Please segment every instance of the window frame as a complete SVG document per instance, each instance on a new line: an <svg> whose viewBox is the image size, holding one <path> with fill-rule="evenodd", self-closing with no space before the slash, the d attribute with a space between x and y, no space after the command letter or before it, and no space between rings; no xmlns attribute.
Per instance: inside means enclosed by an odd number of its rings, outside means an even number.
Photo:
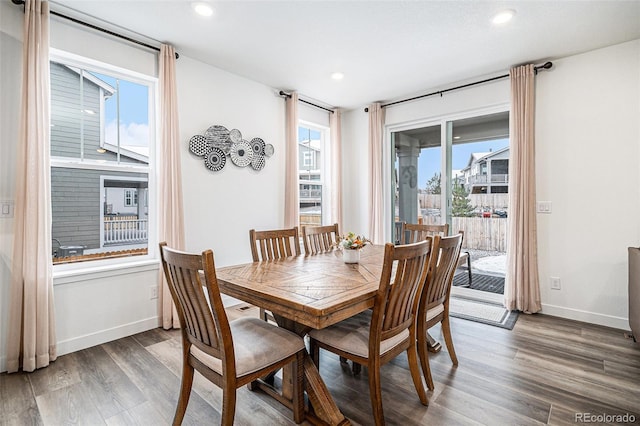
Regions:
<svg viewBox="0 0 640 426"><path fill-rule="evenodd" d="M330 138L330 128L307 120L298 119L298 132L301 127L316 131L320 133L320 164L312 170L320 170L320 180L306 179L300 179L302 169L298 168L298 188L302 185L308 185L311 192L311 186L322 186L321 197L321 225L328 225L335 222L334 218L331 218L331 209L330 188L326 187L331 183L330 175L331 171L330 166L330 161L327 160L330 156L331 143ZM317 160L317 156L315 152L311 152L309 157L312 161L310 166L314 166ZM305 165L305 157L303 152L303 165Z"/></svg>
<svg viewBox="0 0 640 426"><path fill-rule="evenodd" d="M149 156L147 165L141 165L133 163L116 163L97 160L57 156L49 156L50 168L58 167L76 169L98 170L106 175L110 172L137 173L147 174L148 184L148 196L149 228L147 244L147 254L104 259L94 259L77 262L58 264L53 264L53 278L90 274L121 268L125 266L144 266L150 264L157 264L158 260L157 251L153 249L157 244L157 146L158 78L78 55L50 47L49 61L80 69L104 74L121 79L148 86L148 98ZM100 147L105 145L104 135L105 127L104 108L100 109ZM103 218L99 224L103 227Z"/></svg>

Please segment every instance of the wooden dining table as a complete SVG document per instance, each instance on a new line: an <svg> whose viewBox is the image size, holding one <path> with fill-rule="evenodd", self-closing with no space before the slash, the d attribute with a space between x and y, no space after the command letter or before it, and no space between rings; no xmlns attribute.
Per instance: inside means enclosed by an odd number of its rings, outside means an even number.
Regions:
<svg viewBox="0 0 640 426"><path fill-rule="evenodd" d="M222 293L271 311L279 325L302 335L313 329L322 329L373 307L375 295L379 286L384 254L384 245L368 245L362 249L359 264L345 264L340 250L309 256L297 256L268 261L250 263L216 269L217 279ZM314 419L332 425L350 424L336 405L311 358L307 355L304 366L306 390L312 409L309 414Z"/></svg>

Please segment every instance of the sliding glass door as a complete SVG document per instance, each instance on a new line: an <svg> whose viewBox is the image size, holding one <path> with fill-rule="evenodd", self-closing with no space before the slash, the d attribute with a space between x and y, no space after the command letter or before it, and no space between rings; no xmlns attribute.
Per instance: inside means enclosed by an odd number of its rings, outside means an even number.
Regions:
<svg viewBox="0 0 640 426"><path fill-rule="evenodd" d="M394 240L398 239L396 230L398 222L433 224L448 223L451 233L465 230L465 246L482 250L493 251L504 251L506 238L506 220L508 208L509 117L508 110L489 114L429 122L423 125L392 132L393 189L391 202L393 215ZM491 219L483 221L474 218Z"/></svg>

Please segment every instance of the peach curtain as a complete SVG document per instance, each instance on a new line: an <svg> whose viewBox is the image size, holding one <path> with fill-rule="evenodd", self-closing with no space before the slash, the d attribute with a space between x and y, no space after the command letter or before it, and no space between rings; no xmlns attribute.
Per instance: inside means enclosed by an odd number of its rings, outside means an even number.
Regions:
<svg viewBox="0 0 640 426"><path fill-rule="evenodd" d="M291 228L295 226L299 226L299 202L298 163L298 96L297 92L292 92L290 97L285 98L285 162L284 227Z"/></svg>
<svg viewBox="0 0 640 426"><path fill-rule="evenodd" d="M507 251L507 266L505 288L505 306L512 310L516 309L526 313L534 313L541 310L537 255L536 194L535 181L535 161L534 92L535 73L533 64L510 69L511 91L510 136L511 140L510 149L509 209Z"/></svg>
<svg viewBox="0 0 640 426"><path fill-rule="evenodd" d="M370 212L371 212L369 233L368 238L375 244L380 244L384 243L383 207L382 168L382 153L384 113L380 103L374 103L368 106L369 112L369 157L370 155L369 168Z"/></svg>
<svg viewBox="0 0 640 426"><path fill-rule="evenodd" d="M338 223L340 231L342 228L342 192L341 188L342 182L341 172L342 168L342 164L341 119L341 111L339 108L334 110L334 114L330 114L331 171L331 180L330 184L331 196L331 223Z"/></svg>
<svg viewBox="0 0 640 426"><path fill-rule="evenodd" d="M17 153L16 198L13 249L7 343L7 372L15 372L21 369L30 372L48 365L57 358L53 293L51 238L50 169L49 153L50 149L49 119L50 105L49 56L49 2L38 0L26 0L24 13L22 97L20 126Z"/></svg>
<svg viewBox="0 0 640 426"><path fill-rule="evenodd" d="M180 250L184 250L184 219L181 174L181 164L179 130L177 89L176 85L175 50L172 46L163 44L159 56L159 102L160 110L159 169L159 240L167 242L168 246ZM159 275L159 283L161 290L159 299L162 325L165 329L176 328L180 326L176 311L164 274L160 270Z"/></svg>

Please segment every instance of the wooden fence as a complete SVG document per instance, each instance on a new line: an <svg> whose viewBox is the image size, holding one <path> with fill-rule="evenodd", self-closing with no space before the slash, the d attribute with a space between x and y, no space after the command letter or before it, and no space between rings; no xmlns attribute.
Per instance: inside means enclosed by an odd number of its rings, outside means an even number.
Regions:
<svg viewBox="0 0 640 426"><path fill-rule="evenodd" d="M489 218L477 217L452 217L451 233L460 231L464 231L464 238L463 247L469 249L485 250L490 251L506 252L506 242L507 222L507 218L497 218L493 217ZM440 216L423 216L424 224L440 224L441 220Z"/></svg>
<svg viewBox="0 0 640 426"><path fill-rule="evenodd" d="M458 217L452 217L451 232L464 231L464 239L463 248L492 251L506 252L506 242L507 222L507 218Z"/></svg>

